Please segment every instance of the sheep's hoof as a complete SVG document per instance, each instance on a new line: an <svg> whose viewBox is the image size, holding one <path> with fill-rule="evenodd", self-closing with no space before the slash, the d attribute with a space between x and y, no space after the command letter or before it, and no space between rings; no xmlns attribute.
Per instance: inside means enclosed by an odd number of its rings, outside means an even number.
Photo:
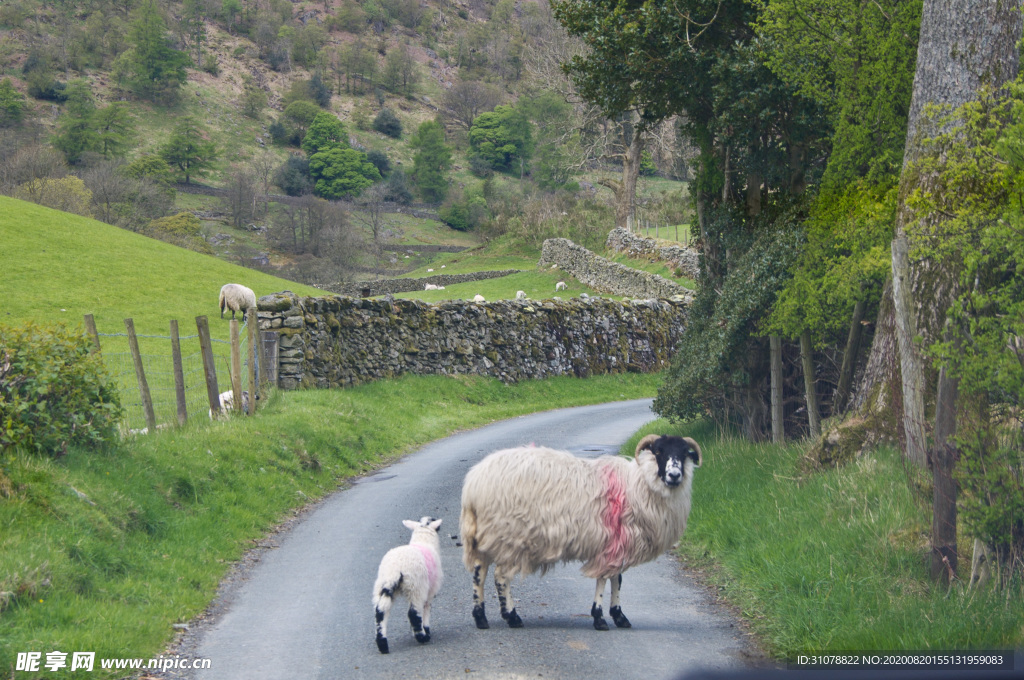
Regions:
<svg viewBox="0 0 1024 680"><path fill-rule="evenodd" d="M619 628L632 628L631 624L627 617L622 612L620 607L615 606L610 608L610 613L616 626Z"/></svg>
<svg viewBox="0 0 1024 680"><path fill-rule="evenodd" d="M474 606L472 614L478 629L489 629L489 624L485 614L485 609L483 604L479 604Z"/></svg>
<svg viewBox="0 0 1024 680"><path fill-rule="evenodd" d="M423 632L417 633L414 635L418 643L424 644L430 641L430 634L429 629L425 628Z"/></svg>
<svg viewBox="0 0 1024 680"><path fill-rule="evenodd" d="M514 608L508 612L502 612L502 616L510 628L522 628L524 623Z"/></svg>
<svg viewBox="0 0 1024 680"><path fill-rule="evenodd" d="M377 646L381 654L389 654L389 648L387 638L378 636L376 639Z"/></svg>
<svg viewBox="0 0 1024 680"><path fill-rule="evenodd" d="M594 629L600 631L608 631L609 629L607 622L603 616L603 609L595 604L596 605L592 605L591 615L594 620Z"/></svg>

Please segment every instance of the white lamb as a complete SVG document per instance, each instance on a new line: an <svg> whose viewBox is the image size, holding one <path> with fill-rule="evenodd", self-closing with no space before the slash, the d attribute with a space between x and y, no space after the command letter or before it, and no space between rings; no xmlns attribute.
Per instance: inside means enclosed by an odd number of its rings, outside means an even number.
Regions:
<svg viewBox="0 0 1024 680"><path fill-rule="evenodd" d="M235 319L235 312L241 312L243 321L245 321L248 310L256 306L256 297L254 293L251 289L240 284L229 283L222 286L219 296L219 306L222 319L226 309L232 310L232 319Z"/></svg>
<svg viewBox="0 0 1024 680"><path fill-rule="evenodd" d="M596 630L609 630L603 615L603 596L606 580L611 580L611 615L617 627L631 627L618 602L623 572L630 567L653 560L677 542L685 530L690 507L693 472L703 462L700 447L690 438L650 435L639 441L633 461L616 455L584 460L566 452L535 446L502 450L489 455L467 472L462 492L461 526L464 565L473 574L473 615L477 628L489 628L485 612L484 585L490 565L495 564L495 583L502 617L513 629L524 625L515 608L509 584L514 576L545 571L556 563L583 561L582 573L597 580L591 613Z"/></svg>
<svg viewBox="0 0 1024 680"><path fill-rule="evenodd" d="M390 549L382 558L374 586L372 600L375 612L376 628L376 641L379 651L385 654L389 652L387 637L387 620L396 595L403 594L410 603L408 615L416 640L422 644L430 641L430 611L431 605L443 582L438 530L443 520L424 516L419 522L404 519L403 524L413 532L409 544Z"/></svg>
<svg viewBox="0 0 1024 680"><path fill-rule="evenodd" d="M229 411L235 409L233 394L233 390L229 390L219 394L218 396L221 412L225 414ZM241 405L240 407L243 412L248 412L249 408L249 392L246 390L242 390ZM212 410L209 410L209 415L212 420L214 417ZM257 393L256 399L258 402L260 398Z"/></svg>
<svg viewBox="0 0 1024 680"><path fill-rule="evenodd" d="M475 297L474 295L473 302L481 303L479 302L485 302L485 299L483 295L477 294Z"/></svg>
<svg viewBox="0 0 1024 680"><path fill-rule="evenodd" d="M438 290L439 288L437 285L429 283L428 282L425 286L424 290L427 291L434 290Z"/></svg>
<svg viewBox="0 0 1024 680"><path fill-rule="evenodd" d="M556 283L555 291L565 290L567 288L567 284L563 281L560 281Z"/></svg>
<svg viewBox="0 0 1024 680"><path fill-rule="evenodd" d="M520 290L516 292L516 294L515 298L518 300L526 300L527 298L525 291Z"/></svg>

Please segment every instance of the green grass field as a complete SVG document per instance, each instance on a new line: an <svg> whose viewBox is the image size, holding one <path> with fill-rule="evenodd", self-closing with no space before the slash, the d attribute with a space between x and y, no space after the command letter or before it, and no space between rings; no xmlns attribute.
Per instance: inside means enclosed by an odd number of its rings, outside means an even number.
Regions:
<svg viewBox="0 0 1024 680"><path fill-rule="evenodd" d="M191 620L206 608L231 563L295 509L336 489L343 479L375 468L416 446L465 428L534 411L654 395L661 376L628 374L587 379L559 378L506 385L492 378L413 376L346 389L274 393L256 417L235 416L225 421L194 421L181 428L127 440L106 453L75 451L58 461L20 454L0 457L0 663L5 678L19 651L88 650L100 657L156 657L174 635L173 625ZM46 673L46 677L78 677L74 674Z"/></svg>
<svg viewBox="0 0 1024 680"><path fill-rule="evenodd" d="M931 514L928 502L913 498L898 451L882 448L841 468L808 473L801 468L804 443L776 446L720 436L711 428L654 421L623 446L622 452L631 454L641 436L653 432L691 436L703 445L704 464L694 475L692 514L679 551L685 565L701 574L727 600L738 607L774 657L791 660L800 654L852 651L1000 650L1024 647L1024 586L1019 582L1006 591L971 591L961 582L949 589L933 586L928 571ZM961 567L969 576L969 547L961 546Z"/></svg>

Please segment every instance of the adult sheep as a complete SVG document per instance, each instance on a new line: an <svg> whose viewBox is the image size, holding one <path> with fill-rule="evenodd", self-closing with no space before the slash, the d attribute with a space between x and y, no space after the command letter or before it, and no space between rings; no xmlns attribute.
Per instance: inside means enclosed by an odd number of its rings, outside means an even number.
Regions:
<svg viewBox="0 0 1024 680"><path fill-rule="evenodd" d="M639 442L633 460L615 456L584 459L546 447L524 447L501 450L486 457L467 472L462 491L461 526L464 564L473 576L473 616L478 628L489 628L485 613L484 586L491 563L495 565L495 583L502 617L513 629L523 625L512 598L510 584L516 574L543 573L559 562L583 561L582 574L597 581L591 613L596 630L609 630L603 615L603 595L606 581L611 580L610 613L617 627L631 627L618 601L623 572L630 567L653 560L676 543L685 530L690 507L693 472L702 462L701 449L694 440L684 437L649 435Z"/></svg>
<svg viewBox="0 0 1024 680"><path fill-rule="evenodd" d="M251 289L240 284L229 283L222 286L219 296L219 306L222 319L227 308L232 311L232 319L235 319L235 312L241 312L243 321L245 321L248 310L256 306L256 298L255 293Z"/></svg>

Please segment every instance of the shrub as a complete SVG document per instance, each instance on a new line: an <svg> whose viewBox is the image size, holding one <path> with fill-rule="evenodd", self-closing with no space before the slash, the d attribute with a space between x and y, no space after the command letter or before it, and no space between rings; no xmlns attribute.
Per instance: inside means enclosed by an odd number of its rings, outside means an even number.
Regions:
<svg viewBox="0 0 1024 680"><path fill-rule="evenodd" d="M201 232L201 223L196 216L188 212L183 212L176 215L163 217L153 220L140 231L145 235L154 238L197 252L210 255L215 253Z"/></svg>
<svg viewBox="0 0 1024 680"><path fill-rule="evenodd" d="M402 126L401 122L393 111L387 108L383 108L375 118L373 124L374 130L396 139L400 139L402 132Z"/></svg>
<svg viewBox="0 0 1024 680"><path fill-rule="evenodd" d="M309 160L297 154L291 154L287 161L277 168L274 175L274 181L288 196L299 196L310 193L313 189L309 173Z"/></svg>
<svg viewBox="0 0 1024 680"><path fill-rule="evenodd" d="M385 187L385 200L391 201L403 204L409 204L413 200L413 196L410 183L407 175L400 169L396 169L388 176Z"/></svg>
<svg viewBox="0 0 1024 680"><path fill-rule="evenodd" d="M384 152L376 150L371 150L366 153L367 160L377 168L382 177L386 176L391 172L391 168L389 160L387 156Z"/></svg>
<svg viewBox="0 0 1024 680"><path fill-rule="evenodd" d="M92 341L82 333L69 331L64 325L46 327L30 323L22 327L10 328L0 327L0 452L22 449L56 457L66 454L69 446L102 447L116 438L116 426L122 414L117 392L98 354L91 353Z"/></svg>

